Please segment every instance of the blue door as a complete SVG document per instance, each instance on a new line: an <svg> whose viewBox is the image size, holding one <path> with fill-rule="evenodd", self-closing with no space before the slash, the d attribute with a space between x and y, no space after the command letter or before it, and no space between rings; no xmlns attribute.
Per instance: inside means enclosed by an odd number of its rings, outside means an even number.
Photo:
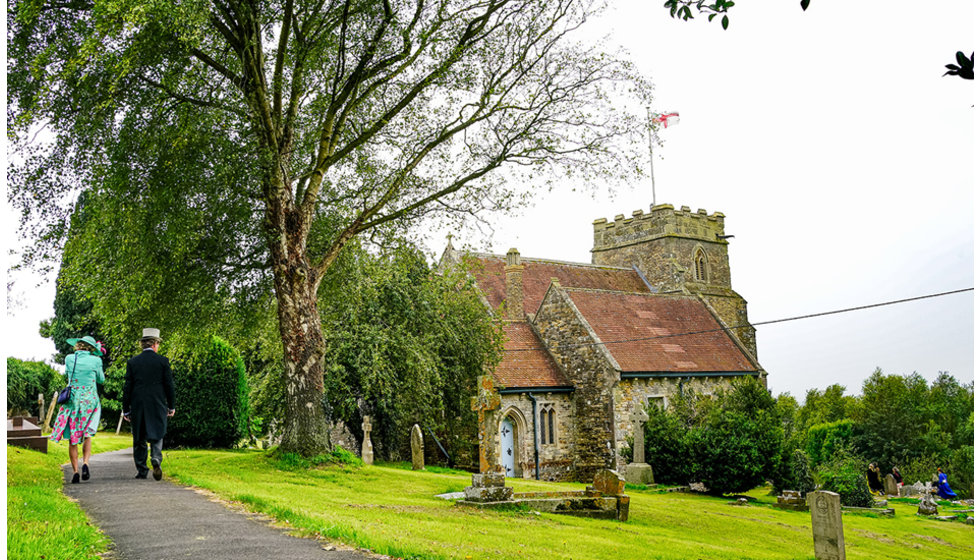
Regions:
<svg viewBox="0 0 980 560"><path fill-rule="evenodd" d="M501 423L501 443L502 455L501 453L502 463L507 477L514 477L516 473L515 468L515 456L516 452L514 448L514 425L512 421L509 417L505 417Z"/></svg>

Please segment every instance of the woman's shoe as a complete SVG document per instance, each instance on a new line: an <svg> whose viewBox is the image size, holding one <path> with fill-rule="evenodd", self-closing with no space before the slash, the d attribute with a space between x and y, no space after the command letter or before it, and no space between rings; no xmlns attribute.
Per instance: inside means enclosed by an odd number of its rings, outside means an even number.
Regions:
<svg viewBox="0 0 980 560"><path fill-rule="evenodd" d="M82 467L82 477L81 475L82 480L87 480L90 478L90 474L89 467L87 464L83 464Z"/></svg>
<svg viewBox="0 0 980 560"><path fill-rule="evenodd" d="M77 472L76 471L73 475L71 482L73 484L78 484L79 482L79 473Z"/></svg>

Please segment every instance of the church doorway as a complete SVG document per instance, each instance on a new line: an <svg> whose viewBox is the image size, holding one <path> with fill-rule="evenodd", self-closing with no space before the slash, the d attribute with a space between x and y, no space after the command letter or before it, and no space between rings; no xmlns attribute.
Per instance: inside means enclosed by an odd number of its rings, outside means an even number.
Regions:
<svg viewBox="0 0 980 560"><path fill-rule="evenodd" d="M515 435L514 424L511 418L508 416L503 419L500 432L502 453L501 456L503 466L507 477L516 477L515 462L516 449L515 442L516 438Z"/></svg>

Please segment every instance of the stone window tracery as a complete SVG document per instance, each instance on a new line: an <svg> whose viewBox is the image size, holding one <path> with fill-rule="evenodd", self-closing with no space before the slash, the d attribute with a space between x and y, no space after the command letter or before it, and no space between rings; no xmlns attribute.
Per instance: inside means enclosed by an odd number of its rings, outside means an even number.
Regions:
<svg viewBox="0 0 980 560"><path fill-rule="evenodd" d="M556 413L552 404L544 404L540 411L540 421L539 425L540 435L540 444L545 445L554 444L556 440L555 436L556 430Z"/></svg>
<svg viewBox="0 0 980 560"><path fill-rule="evenodd" d="M708 278L707 261L704 251L699 247L695 252L694 258L695 280L701 282L707 282Z"/></svg>

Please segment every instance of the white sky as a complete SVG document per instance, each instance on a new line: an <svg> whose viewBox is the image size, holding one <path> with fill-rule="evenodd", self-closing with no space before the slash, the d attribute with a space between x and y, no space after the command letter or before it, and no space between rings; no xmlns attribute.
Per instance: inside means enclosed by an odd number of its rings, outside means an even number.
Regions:
<svg viewBox="0 0 980 560"><path fill-rule="evenodd" d="M655 110L680 112L681 123L664 131L655 164L658 202L725 213L734 288L748 301L750 321L760 322L970 287L974 286L974 82L941 75L958 50L973 52L975 15L969 0L946 1L939 6L901 2L814 0L806 13L792 0L744 2L733 8L729 30L701 18L686 23L671 19L660 1L614 0L614 11L593 29L612 29L611 40L629 49L640 71L657 85ZM807 389L841 382L854 394L877 366L894 375L917 371L931 381L942 369L964 382L973 381L974 295L969 293L829 317L758 327L759 357L774 393L788 391L800 399ZM490 249L501 254L514 245L526 256L589 262L593 219L650 209L650 186L647 180L592 197L565 191L539 194L536 204L517 218L498 218ZM7 297L3 341L4 355L27 359L46 359L55 351L52 343L37 336L38 323L53 314L53 281L20 273ZM4 226L7 243L16 235L16 221L8 213ZM442 250L446 232L436 232L429 243L433 251ZM455 245L477 242L457 236Z"/></svg>

